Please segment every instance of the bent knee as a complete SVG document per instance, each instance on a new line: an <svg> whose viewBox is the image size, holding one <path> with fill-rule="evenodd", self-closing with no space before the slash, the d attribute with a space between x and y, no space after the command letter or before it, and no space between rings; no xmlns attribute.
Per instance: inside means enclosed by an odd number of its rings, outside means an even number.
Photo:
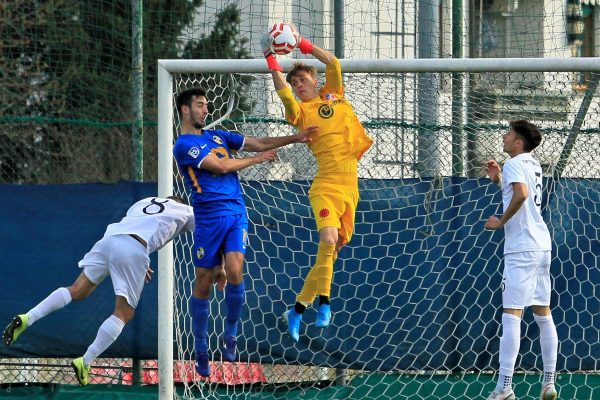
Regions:
<svg viewBox="0 0 600 400"><path fill-rule="evenodd" d="M118 316L115 312L115 315L125 323L125 324L129 322L134 316L135 312L133 309L130 311L126 311L118 314Z"/></svg>
<svg viewBox="0 0 600 400"><path fill-rule="evenodd" d="M93 290L79 285L74 285L67 288L70 294L73 301L76 301L84 299L90 295L92 291Z"/></svg>
<svg viewBox="0 0 600 400"><path fill-rule="evenodd" d="M336 245L336 241L334 240L325 239L321 239L320 242L323 243L328 246L334 246Z"/></svg>
<svg viewBox="0 0 600 400"><path fill-rule="evenodd" d="M126 313L118 312L115 310L116 311L112 314L115 316L125 324L126 324L133 318L134 314L134 312L129 313L125 312Z"/></svg>
<svg viewBox="0 0 600 400"><path fill-rule="evenodd" d="M327 233L320 235L320 242L325 244L329 246L336 246L338 243L338 238L337 231L332 232L334 233Z"/></svg>

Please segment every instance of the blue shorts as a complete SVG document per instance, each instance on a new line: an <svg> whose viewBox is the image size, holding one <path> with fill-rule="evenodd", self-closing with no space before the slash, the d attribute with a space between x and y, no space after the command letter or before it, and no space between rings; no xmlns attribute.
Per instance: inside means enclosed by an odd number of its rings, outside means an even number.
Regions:
<svg viewBox="0 0 600 400"><path fill-rule="evenodd" d="M196 218L194 236L194 244L192 248L193 265L197 268L212 268L222 263L222 255L231 252L239 252L245 255L246 249L248 242L248 220L246 214L237 214L207 218Z"/></svg>

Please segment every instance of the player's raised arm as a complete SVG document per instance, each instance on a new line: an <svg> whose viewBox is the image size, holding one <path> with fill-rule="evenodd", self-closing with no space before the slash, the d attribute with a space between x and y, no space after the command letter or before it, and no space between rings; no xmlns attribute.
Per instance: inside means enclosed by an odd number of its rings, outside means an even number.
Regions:
<svg viewBox="0 0 600 400"><path fill-rule="evenodd" d="M282 147L294 143L306 143L311 141L311 137L318 132L318 127L314 126L311 126L294 135L279 137L262 137L258 138L254 137L246 137L243 149L246 151L259 152Z"/></svg>
<svg viewBox="0 0 600 400"><path fill-rule="evenodd" d="M329 51L314 45L310 40L303 36L299 36L298 49L304 54L311 54L325 65L331 64L336 58L334 54Z"/></svg>
<svg viewBox="0 0 600 400"><path fill-rule="evenodd" d="M341 67L339 61L334 54L313 44L306 37L299 36L298 49L304 54L311 54L321 62L326 65L326 85L331 90L343 92L343 84L341 72Z"/></svg>
<svg viewBox="0 0 600 400"><path fill-rule="evenodd" d="M260 41L263 54L267 62L268 68L271 72L274 84L276 91L287 87L283 70L271 48L272 36L268 33L264 33L261 37Z"/></svg>
<svg viewBox="0 0 600 400"><path fill-rule="evenodd" d="M212 154L207 155L201 163L200 168L211 172L218 175L222 175L231 172L235 172L253 165L269 161L273 161L276 157L277 153L276 150L269 150L255 155L256 156L241 158L220 158Z"/></svg>
<svg viewBox="0 0 600 400"><path fill-rule="evenodd" d="M273 41L274 39L270 32L262 34L261 39L261 48L264 56L267 62L268 69L271 71L272 77L276 91L282 102L284 104L286 117L290 123L295 124L299 114L299 108L297 103L282 71L283 70L276 57L273 47ZM298 35L294 29L295 36L293 46L287 46L288 52L292 50L297 43Z"/></svg>

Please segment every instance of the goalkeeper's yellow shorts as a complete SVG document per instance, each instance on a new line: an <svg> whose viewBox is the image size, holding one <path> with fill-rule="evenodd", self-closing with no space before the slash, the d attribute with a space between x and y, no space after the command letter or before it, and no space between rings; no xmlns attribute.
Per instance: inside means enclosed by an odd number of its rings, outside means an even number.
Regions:
<svg viewBox="0 0 600 400"><path fill-rule="evenodd" d="M342 174L339 176L324 178L320 177L315 178L309 192L309 198L315 218L318 231L326 227L334 227L338 229L338 234L342 239L343 246L350 241L354 230L355 216L356 209L359 198L357 179L356 174L349 174L349 176Z"/></svg>

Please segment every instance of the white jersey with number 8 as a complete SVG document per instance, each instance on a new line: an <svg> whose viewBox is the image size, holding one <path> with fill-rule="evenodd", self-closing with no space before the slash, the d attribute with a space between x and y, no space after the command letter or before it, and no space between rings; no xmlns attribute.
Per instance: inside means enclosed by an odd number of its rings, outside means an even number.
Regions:
<svg viewBox="0 0 600 400"><path fill-rule="evenodd" d="M148 197L137 202L129 208L126 215L120 222L108 225L104 237L123 234L135 234L142 238L147 244L149 254L161 248L171 239L184 231L193 231L195 224L192 207L169 199L154 197Z"/></svg>
<svg viewBox="0 0 600 400"><path fill-rule="evenodd" d="M503 212L507 209L513 196L512 183L526 183L528 191L528 197L514 216L508 220L504 227L505 233L504 254L527 251L551 251L551 245L550 234L541 214L542 194L542 169L540 163L528 153L523 153L508 160L504 165L502 189L503 201Z"/></svg>

